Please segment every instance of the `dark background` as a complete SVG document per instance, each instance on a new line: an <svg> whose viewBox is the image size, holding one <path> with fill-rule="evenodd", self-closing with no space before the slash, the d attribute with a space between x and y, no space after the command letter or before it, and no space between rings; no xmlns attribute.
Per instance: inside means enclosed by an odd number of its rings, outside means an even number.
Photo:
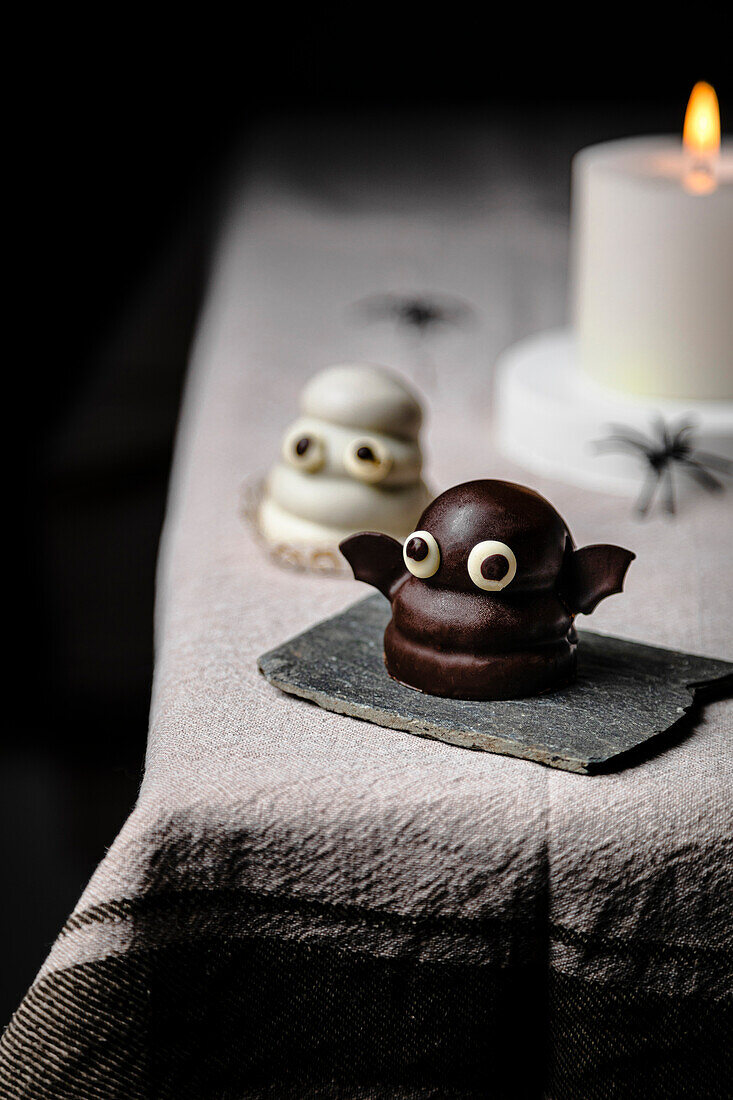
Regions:
<svg viewBox="0 0 733 1100"><path fill-rule="evenodd" d="M181 384L207 270L211 239L231 163L240 163L253 129L274 115L342 114L390 119L448 111L482 116L529 136L559 112L573 120L574 149L593 141L635 133L680 131L686 98L696 79L714 83L723 107L733 102L730 67L721 60L722 48L680 28L639 38L642 12L586 15L585 21L539 28L529 10L516 9L514 25L460 13L383 12L362 8L353 26L309 12L295 19L282 12L268 18L243 8L220 20L157 28L127 13L108 25L50 26L41 19L14 40L20 69L11 103L11 173L20 193L7 207L8 231L19 236L9 329L18 329L17 351L6 365L7 467L7 543L12 552L7 609L11 661L0 755L0 861L5 881L1 932L0 1025L13 1011L86 883L134 803L143 761L152 663L154 569Z"/></svg>

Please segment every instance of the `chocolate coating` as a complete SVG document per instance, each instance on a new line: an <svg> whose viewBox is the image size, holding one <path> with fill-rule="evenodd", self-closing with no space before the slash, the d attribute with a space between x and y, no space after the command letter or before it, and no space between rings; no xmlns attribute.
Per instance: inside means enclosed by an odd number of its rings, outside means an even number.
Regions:
<svg viewBox="0 0 733 1100"><path fill-rule="evenodd" d="M356 576L380 589L392 602L392 619L385 633L385 662L390 676L429 694L476 699L520 698L566 684L575 676L577 635L573 624L576 613L590 613L601 599L622 589L624 575L635 554L616 546L592 546L576 551L565 521L543 497L528 488L503 481L483 480L461 484L440 495L423 513L415 530L431 534L440 548L440 566L429 578L414 577L404 566L400 544L384 535L353 535L340 545ZM516 558L516 573L500 591L487 591L471 578L466 564L472 548L483 542L504 543ZM510 569L504 554L488 553L479 570L483 579L501 581ZM420 561L429 552L424 539L416 536L406 542L405 556Z"/></svg>

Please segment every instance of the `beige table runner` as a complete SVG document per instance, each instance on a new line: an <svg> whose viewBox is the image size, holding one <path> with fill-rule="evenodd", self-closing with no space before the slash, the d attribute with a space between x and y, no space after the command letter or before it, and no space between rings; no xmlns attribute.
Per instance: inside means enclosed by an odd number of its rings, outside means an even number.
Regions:
<svg viewBox="0 0 733 1100"><path fill-rule="evenodd" d="M491 446L491 363L513 339L563 322L568 239L562 177L542 144L532 151L478 126L437 128L406 150L376 130L356 137L319 130L265 133L225 226L192 361L180 430L160 563L156 617L157 657L146 771L137 806L92 880L5 1036L0 1075L14 1097L550 1096L554 1097L722 1095L731 990L732 707L726 702L710 705L695 732L645 764L611 776L581 777L513 759L470 752L342 717L277 693L256 673L256 655L366 593L356 582L285 572L266 558L239 513L241 488L267 470L305 378L329 362L364 359L396 366L426 393L428 477L437 488L480 475L531 481L565 515L578 542L616 542L638 551L624 595L604 602L591 627L646 641L733 660L733 498L689 493L677 518L633 519L629 501L542 481L501 458ZM371 320L357 305L374 293L451 294L472 306L470 322L444 326L419 341L387 319Z"/></svg>

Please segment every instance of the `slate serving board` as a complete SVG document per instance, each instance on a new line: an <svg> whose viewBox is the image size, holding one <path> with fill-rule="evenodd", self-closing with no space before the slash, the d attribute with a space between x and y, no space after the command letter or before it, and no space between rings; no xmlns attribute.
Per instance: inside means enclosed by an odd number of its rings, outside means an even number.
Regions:
<svg viewBox="0 0 733 1100"><path fill-rule="evenodd" d="M258 668L275 687L331 710L395 729L469 748L520 757L561 769L588 774L632 765L688 732L705 700L733 695L733 664L581 630L577 682L566 688L524 700L484 702L445 699L427 695L397 683L387 675L383 662L383 633L390 616L389 602L379 594L366 598L259 657Z"/></svg>

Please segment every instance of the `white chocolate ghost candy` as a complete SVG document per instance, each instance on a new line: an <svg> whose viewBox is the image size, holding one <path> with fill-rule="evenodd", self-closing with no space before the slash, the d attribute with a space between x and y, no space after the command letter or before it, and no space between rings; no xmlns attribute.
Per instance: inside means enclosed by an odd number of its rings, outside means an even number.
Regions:
<svg viewBox="0 0 733 1100"><path fill-rule="evenodd" d="M301 415L284 435L280 460L268 477L258 516L260 530L271 545L337 552L338 543L351 533L374 529L401 539L410 533L431 497L421 478L422 459L418 439L423 414L417 399L399 378L385 368L368 364L332 366L319 372L307 383L300 400Z"/></svg>

